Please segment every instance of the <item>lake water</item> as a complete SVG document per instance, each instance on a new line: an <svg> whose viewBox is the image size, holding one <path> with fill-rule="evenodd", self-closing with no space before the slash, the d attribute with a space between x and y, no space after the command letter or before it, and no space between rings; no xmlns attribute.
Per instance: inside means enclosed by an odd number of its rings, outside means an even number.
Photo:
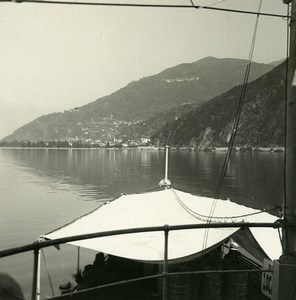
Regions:
<svg viewBox="0 0 296 300"><path fill-rule="evenodd" d="M113 199L123 193L138 193L158 188L158 183L164 176L165 152L135 149L123 150L91 149L0 149L0 200L1 204L0 217L0 250L31 243L40 235L48 232L95 208L102 202ZM256 208L271 208L282 203L283 189L284 155L279 153L234 153L228 168L220 198L225 199ZM203 196L214 197L223 163L225 153L213 152L186 152L170 151L169 178L175 188ZM61 279L70 278L77 266L77 248L65 244L59 252L56 248L44 249L47 265L56 292ZM33 253L27 253L0 259L0 269L13 275L20 283L26 295L26 299L30 298L32 281ZM41 297L52 295L44 262L42 260L41 287ZM93 262L94 252L81 249L81 266Z"/></svg>

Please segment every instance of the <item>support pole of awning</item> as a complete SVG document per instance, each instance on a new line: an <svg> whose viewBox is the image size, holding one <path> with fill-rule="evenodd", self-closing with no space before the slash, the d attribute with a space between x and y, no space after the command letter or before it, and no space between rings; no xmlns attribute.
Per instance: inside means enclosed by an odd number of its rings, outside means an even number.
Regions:
<svg viewBox="0 0 296 300"><path fill-rule="evenodd" d="M164 248L164 256L163 273L163 300L167 300L168 298L168 243L169 227L170 226L166 225L164 227L164 235L165 239Z"/></svg>
<svg viewBox="0 0 296 300"><path fill-rule="evenodd" d="M168 151L169 147L170 146L166 145L165 161L165 181L169 180L168 179Z"/></svg>
<svg viewBox="0 0 296 300"><path fill-rule="evenodd" d="M165 188L166 189L172 188L171 187L171 182L168 178L168 170L169 158L168 160L169 152L169 147L167 144L165 147L165 178L160 181L159 184L160 186Z"/></svg>
<svg viewBox="0 0 296 300"><path fill-rule="evenodd" d="M77 273L80 269L80 246L78 246L77 255Z"/></svg>

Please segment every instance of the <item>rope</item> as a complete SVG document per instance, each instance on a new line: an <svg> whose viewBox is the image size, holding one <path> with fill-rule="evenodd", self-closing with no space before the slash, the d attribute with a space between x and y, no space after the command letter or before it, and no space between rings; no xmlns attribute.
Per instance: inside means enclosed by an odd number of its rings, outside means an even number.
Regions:
<svg viewBox="0 0 296 300"><path fill-rule="evenodd" d="M49 282L51 289L52 295L55 296L54 293L53 285L52 282L50 274L48 270L47 264L46 262L44 252L42 247L41 250L41 251L43 259L47 274Z"/></svg>
<svg viewBox="0 0 296 300"><path fill-rule="evenodd" d="M156 187L145 191L144 193L148 193L153 191L157 191L158 190L159 191L164 189L161 187Z"/></svg>
<svg viewBox="0 0 296 300"><path fill-rule="evenodd" d="M205 222L208 222L209 218L212 221L221 223L222 222L226 222L230 219L233 223L234 222L238 219L243 219L247 217L259 214L275 211L282 209L278 207L276 207L266 210L264 210L252 213L245 214L228 217L229 216L214 216L216 217L200 214L198 213L193 210L186 205L177 194L173 188L171 188L172 191L175 197L178 202L186 212L195 218Z"/></svg>
<svg viewBox="0 0 296 300"><path fill-rule="evenodd" d="M215 196L209 215L212 216L214 212L216 206L217 200L219 197L222 187L230 159L238 129L240 119L245 97L247 86L248 81L251 68L252 61L255 45L256 38L258 27L260 13L262 4L262 0L260 0L258 11L254 28L253 37L252 36L251 46L248 59L248 63L246 69L243 83L240 97L236 115L234 122L228 147L228 151L227 151L223 166L218 185ZM209 229L205 229L204 241L203 246L205 250L207 242ZM211 223L211 218L209 218L208 222Z"/></svg>

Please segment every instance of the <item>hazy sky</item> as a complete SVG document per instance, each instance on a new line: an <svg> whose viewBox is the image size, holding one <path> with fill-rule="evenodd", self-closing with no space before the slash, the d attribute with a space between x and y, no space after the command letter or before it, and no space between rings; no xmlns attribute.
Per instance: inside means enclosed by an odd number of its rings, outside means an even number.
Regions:
<svg viewBox="0 0 296 300"><path fill-rule="evenodd" d="M19 127L41 115L84 105L117 90L130 82L159 72L167 68L182 63L195 61L207 56L243 58L247 60L256 16L211 11L202 9L169 9L55 5L0 2L0 68L1 72L0 81L0 139L9 134ZM260 17L254 57L254 61L267 63L284 58L286 54L286 20L280 18ZM227 0L214 6L221 7L258 10L259 0ZM263 0L262 12L285 14L288 8L280 0ZM172 0L166 2L190 5L190 1ZM206 5L217 1L195 1L195 5ZM165 3L163 0L155 1L153 3Z"/></svg>

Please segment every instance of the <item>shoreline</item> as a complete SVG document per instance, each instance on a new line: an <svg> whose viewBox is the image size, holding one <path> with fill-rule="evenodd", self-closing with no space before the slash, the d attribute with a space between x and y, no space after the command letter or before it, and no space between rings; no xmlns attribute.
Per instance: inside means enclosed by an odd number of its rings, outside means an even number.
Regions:
<svg viewBox="0 0 296 300"><path fill-rule="evenodd" d="M155 151L164 151L166 147L144 146L140 146L136 147L123 147L119 148L115 147L60 147L0 147L0 149L24 150L30 150L34 149L39 150L107 150L124 151L128 150ZM271 153L285 153L285 147L234 147L233 150L235 152L250 152ZM203 152L216 152L223 153L228 151L228 147L218 147L204 148L182 147L170 147L170 151L180 151Z"/></svg>

